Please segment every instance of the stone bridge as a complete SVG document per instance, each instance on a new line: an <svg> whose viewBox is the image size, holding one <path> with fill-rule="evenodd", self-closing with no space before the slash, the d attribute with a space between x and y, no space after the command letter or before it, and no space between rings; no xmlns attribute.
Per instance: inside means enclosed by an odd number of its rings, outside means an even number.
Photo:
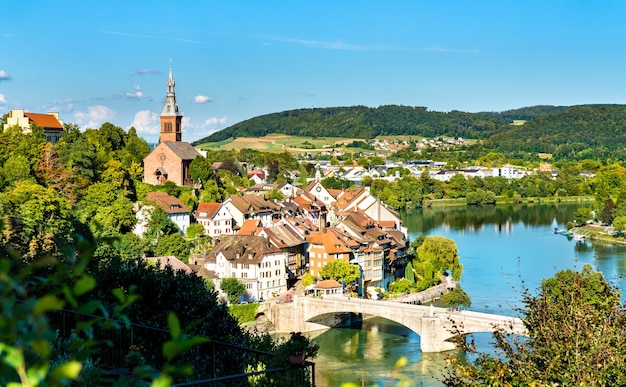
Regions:
<svg viewBox="0 0 626 387"><path fill-rule="evenodd" d="M422 352L440 352L455 349L455 344L448 340L456 336L479 332L492 332L499 328L509 333L521 335L526 335L527 331L521 319L507 316L467 311L455 312L449 312L445 309L427 306L407 304L395 302L339 297L316 298L310 297L295 297L292 302L284 303L265 303L261 310L274 325L275 329L282 332L303 331L315 331L329 327L309 321L323 315L349 312L363 316L378 316L401 324L417 333L420 337L420 347Z"/></svg>

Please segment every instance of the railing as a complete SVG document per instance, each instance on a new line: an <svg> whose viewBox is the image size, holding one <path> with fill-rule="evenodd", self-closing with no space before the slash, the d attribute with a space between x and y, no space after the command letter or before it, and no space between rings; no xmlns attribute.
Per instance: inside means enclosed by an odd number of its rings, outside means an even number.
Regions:
<svg viewBox="0 0 626 387"><path fill-rule="evenodd" d="M201 368L196 366L193 373L200 379L177 384L174 386L195 386L199 387L222 386L278 386L282 387L301 386L315 386L314 371L314 362L305 362L301 365L282 367L280 360L272 353L218 341L212 339L210 342L194 348L182 355L183 362L188 358L196 358L195 364L202 364ZM170 338L169 331L144 325L134 324L125 325L122 321L90 315L82 315L68 309L48 314L51 328L57 330L61 339L68 339L81 320L96 319L113 328L106 329L94 324L93 334L95 339L106 344L100 347L97 356L100 366L108 369L123 367L126 354L131 346L141 347L149 363L159 369L166 363L161 354L161 345ZM203 361L196 361L199 357Z"/></svg>
<svg viewBox="0 0 626 387"><path fill-rule="evenodd" d="M310 386L315 387L315 364L311 362L304 362L302 365L269 369L239 374L194 381L192 382L174 384L173 387L237 387L260 386L300 387Z"/></svg>

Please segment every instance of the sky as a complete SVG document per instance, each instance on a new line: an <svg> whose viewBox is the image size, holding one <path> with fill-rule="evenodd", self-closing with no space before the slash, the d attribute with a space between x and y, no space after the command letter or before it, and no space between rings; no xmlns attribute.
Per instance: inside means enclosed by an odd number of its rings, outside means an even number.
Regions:
<svg viewBox="0 0 626 387"><path fill-rule="evenodd" d="M183 120L183 141L191 142L250 118L291 109L363 105L373 107L384 105L424 106L433 111L501 111L536 105L570 105L603 103L626 104L626 1L533 0L515 1L430 0L288 1L187 1L135 0L131 1L5 0L0 15L0 115L16 108L35 113L58 112L61 120L87 128L98 128L106 121L127 130L132 126L149 142L157 142L170 65L176 82L176 97Z"/></svg>

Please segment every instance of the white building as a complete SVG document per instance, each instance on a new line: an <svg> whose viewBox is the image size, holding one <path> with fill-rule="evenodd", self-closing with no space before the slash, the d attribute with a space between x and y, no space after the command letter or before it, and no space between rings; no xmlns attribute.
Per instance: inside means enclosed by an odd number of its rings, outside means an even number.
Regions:
<svg viewBox="0 0 626 387"><path fill-rule="evenodd" d="M261 236L243 235L223 235L210 253L205 264L205 268L217 274L216 286L220 288L223 278L236 278L244 283L246 287L245 301L250 302L271 298L287 291L287 264L286 253L270 245L267 239Z"/></svg>
<svg viewBox="0 0 626 387"><path fill-rule="evenodd" d="M177 198L164 192L149 192L146 197L146 202L153 203L162 209L166 214L168 219L172 220L178 227L179 231L184 235L190 224L191 212L188 207ZM137 215L139 221L139 211Z"/></svg>
<svg viewBox="0 0 626 387"><path fill-rule="evenodd" d="M50 112L46 114L25 112L23 109L16 109L9 111L6 121L3 127L3 131L10 127L17 126L25 133L31 133L32 131L31 124L43 128L47 141L54 143L58 142L64 130L63 121L59 120L59 114L56 112Z"/></svg>
<svg viewBox="0 0 626 387"><path fill-rule="evenodd" d="M200 202L194 214L195 220L204 227L204 233L209 236L214 237L224 234L230 235L234 233L233 229L234 225L234 219L226 207L221 204L223 203L214 203Z"/></svg>

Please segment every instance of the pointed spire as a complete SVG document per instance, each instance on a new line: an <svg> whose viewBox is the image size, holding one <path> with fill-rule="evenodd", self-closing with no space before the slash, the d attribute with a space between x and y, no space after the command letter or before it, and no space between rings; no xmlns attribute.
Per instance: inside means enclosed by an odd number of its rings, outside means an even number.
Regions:
<svg viewBox="0 0 626 387"><path fill-rule="evenodd" d="M170 58L170 66L169 75L167 83L167 93L164 105L164 108L161 116L176 116L180 115L178 109L178 107L175 96L175 83L173 74L172 62Z"/></svg>

